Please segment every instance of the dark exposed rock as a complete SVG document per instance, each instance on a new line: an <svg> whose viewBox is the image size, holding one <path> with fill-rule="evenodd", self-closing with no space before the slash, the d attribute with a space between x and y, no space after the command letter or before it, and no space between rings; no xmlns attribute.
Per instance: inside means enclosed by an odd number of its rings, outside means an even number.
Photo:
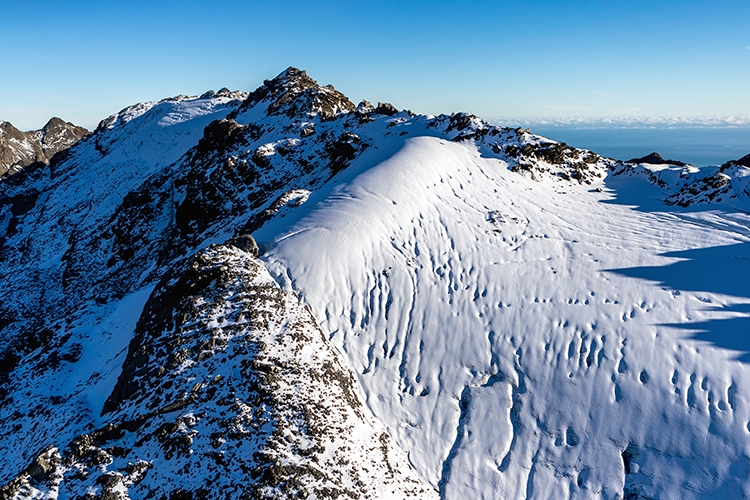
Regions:
<svg viewBox="0 0 750 500"><path fill-rule="evenodd" d="M551 164L561 164L570 156L572 152L566 144L558 142L542 146L543 147L536 148L531 151L536 157Z"/></svg>
<svg viewBox="0 0 750 500"><path fill-rule="evenodd" d="M384 103L378 102L378 104L374 111L374 113L382 115L391 116L398 114L399 110L392 105L393 104L388 103Z"/></svg>
<svg viewBox="0 0 750 500"><path fill-rule="evenodd" d="M243 234L251 233L257 230L279 213L282 208L291 206L292 207L298 206L305 201L309 192L305 190L293 189L283 193L264 210L251 216L246 224L239 231L240 236Z"/></svg>
<svg viewBox="0 0 750 500"><path fill-rule="evenodd" d="M375 112L375 107L369 102L363 99L357 106L355 110L355 114L359 119L359 123L362 124L368 123L373 121L376 119L372 116Z"/></svg>
<svg viewBox="0 0 750 500"><path fill-rule="evenodd" d="M0 122L0 178L6 175L13 175L32 164L36 163L49 164L54 156L68 149L88 134L87 130L54 117L40 130L25 132L21 132L8 122Z"/></svg>
<svg viewBox="0 0 750 500"><path fill-rule="evenodd" d="M591 184L594 180L603 177L603 170L596 164L603 159L595 154L590 152L573 148L562 142L543 142L539 143L527 143L520 147L515 145L507 146L504 150L505 154L517 162L511 169L518 172L529 172L534 179L537 174L550 173L560 179L567 181L574 181L580 184ZM552 168L544 166L549 164Z"/></svg>
<svg viewBox="0 0 750 500"><path fill-rule="evenodd" d="M664 202L669 205L676 205L686 207L697 203L717 201L721 201L722 196L728 198L731 189L730 178L725 174L719 171L709 176L687 183L675 193L668 197Z"/></svg>
<svg viewBox="0 0 750 500"><path fill-rule="evenodd" d="M667 164L679 166L684 166L687 164L681 161L673 160L667 160L661 157L661 155L657 152L653 152L641 158L636 158L628 160L627 163L640 164Z"/></svg>
<svg viewBox="0 0 750 500"><path fill-rule="evenodd" d="M259 128L252 125L241 126L236 121L229 119L222 119L210 123L204 130L204 134L196 146L196 155L206 155L224 151L253 139L257 139L262 132Z"/></svg>
<svg viewBox="0 0 750 500"><path fill-rule="evenodd" d="M325 120L331 120L341 113L351 112L356 108L351 101L331 86L320 87L316 81L309 77L306 72L293 67L289 67L275 78L271 80L265 80L263 85L250 94L234 116L246 109L257 104L262 101L268 101L267 115L274 115L283 114L291 118L306 114L310 116L316 115Z"/></svg>
<svg viewBox="0 0 750 500"><path fill-rule="evenodd" d="M32 190L32 191L16 195L11 200L11 212L14 217L26 214L28 212L34 207L39 194L36 190Z"/></svg>
<svg viewBox="0 0 750 500"><path fill-rule="evenodd" d="M476 116L466 113L455 113L450 116L450 121L447 130L448 131L456 130L460 131L464 130L470 126L473 120L477 118Z"/></svg>
<svg viewBox="0 0 750 500"><path fill-rule="evenodd" d="M308 137L314 134L315 134L315 128L314 124L310 124L301 130L300 134L302 138Z"/></svg>
<svg viewBox="0 0 750 500"><path fill-rule="evenodd" d="M234 246L254 256L257 256L259 252L258 246L255 240L251 235L247 234L240 234L230 239L227 244Z"/></svg>
<svg viewBox="0 0 750 500"><path fill-rule="evenodd" d="M334 174L346 168L355 157L369 145L361 141L360 137L354 133L345 132L334 141L329 144L326 148L326 152L330 163L330 169Z"/></svg>
<svg viewBox="0 0 750 500"><path fill-rule="evenodd" d="M750 168L750 154L747 155L735 161L736 164L744 166Z"/></svg>
<svg viewBox="0 0 750 500"><path fill-rule="evenodd" d="M737 160L733 160L726 163L722 165L722 168L727 168L733 165L737 165L745 167L750 168L750 154L747 155Z"/></svg>
<svg viewBox="0 0 750 500"><path fill-rule="evenodd" d="M15 478L0 488L0 500L9 500L28 487L32 483L45 483L50 481L52 475L57 472L61 459L57 449L53 446L48 446L45 450L36 456L31 462L28 467Z"/></svg>
<svg viewBox="0 0 750 500"><path fill-rule="evenodd" d="M356 107L355 112L358 115L367 115L375 112L375 108L370 102L366 100L362 100Z"/></svg>
<svg viewBox="0 0 750 500"><path fill-rule="evenodd" d="M217 92L210 90L201 95L200 98L205 99L217 97L233 97L233 92L227 88L223 87Z"/></svg>

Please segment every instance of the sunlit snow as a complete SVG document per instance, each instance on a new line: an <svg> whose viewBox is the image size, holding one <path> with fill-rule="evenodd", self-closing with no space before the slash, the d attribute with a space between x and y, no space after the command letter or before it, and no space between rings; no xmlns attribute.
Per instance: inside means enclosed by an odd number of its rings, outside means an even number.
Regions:
<svg viewBox="0 0 750 500"><path fill-rule="evenodd" d="M750 215L724 207L680 209L657 203L658 189L637 177L609 177L592 186L533 181L510 171L502 161L482 157L472 143L455 144L438 138L419 137L365 155L307 200L294 217L274 221L255 235L261 241L275 242L264 258L281 283L298 291L358 374L369 406L409 455L413 465L448 498L619 498L628 490L656 498L727 498L750 494L745 478L750 470L747 389L750 383L747 365L736 360L750 350L750 342L744 338L750 301L745 282L750 266L745 247L750 239Z"/></svg>

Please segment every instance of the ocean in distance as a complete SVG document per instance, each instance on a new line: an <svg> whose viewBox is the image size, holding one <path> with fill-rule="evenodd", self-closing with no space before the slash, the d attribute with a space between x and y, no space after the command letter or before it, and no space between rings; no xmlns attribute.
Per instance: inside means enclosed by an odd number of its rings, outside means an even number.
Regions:
<svg viewBox="0 0 750 500"><path fill-rule="evenodd" d="M666 159L678 160L697 166L720 165L730 160L736 160L750 153L750 123L709 125L652 123L624 124L550 123L504 119L490 120L501 126L519 126L530 129L532 133L565 143L571 146L593 151L603 156L623 160L641 157L655 151ZM518 125L511 125L514 121Z"/></svg>

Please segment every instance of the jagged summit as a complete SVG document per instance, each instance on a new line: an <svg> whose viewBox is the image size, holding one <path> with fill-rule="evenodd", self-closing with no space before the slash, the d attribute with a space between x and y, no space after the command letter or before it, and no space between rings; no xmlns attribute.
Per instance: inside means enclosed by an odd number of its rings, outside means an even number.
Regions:
<svg viewBox="0 0 750 500"><path fill-rule="evenodd" d="M305 70L301 70L292 66L290 66L274 78L270 80L265 80L263 84L274 90L278 89L280 87L286 90L292 87L303 89L318 86L317 81L310 77Z"/></svg>
<svg viewBox="0 0 750 500"><path fill-rule="evenodd" d="M263 101L268 101L267 115L276 115L283 114L291 118L303 114L311 116L319 116L325 120L333 119L339 113L353 111L356 107L346 96L329 85L321 86L304 71L290 66L276 77L270 80L265 80L262 86L250 93L242 107L237 112L241 112Z"/></svg>
<svg viewBox="0 0 750 500"><path fill-rule="evenodd" d="M20 131L9 122L0 121L0 178L11 175L36 162L43 164L48 164L54 155L68 149L88 134L88 130L56 117L52 117L42 129L25 132Z"/></svg>

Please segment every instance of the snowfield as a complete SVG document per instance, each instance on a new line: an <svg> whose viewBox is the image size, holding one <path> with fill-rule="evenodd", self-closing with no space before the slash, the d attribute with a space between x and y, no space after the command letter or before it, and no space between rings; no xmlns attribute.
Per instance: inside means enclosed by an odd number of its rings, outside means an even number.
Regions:
<svg viewBox="0 0 750 500"><path fill-rule="evenodd" d="M750 497L750 187L750 156L715 167L698 168L677 162L660 164L617 161L518 129L498 128L468 113L423 117L387 104L353 103L331 86L321 86L300 70L290 68L251 93L222 91L135 105L112 116L53 163L21 168L0 179L0 468L0 499L406 498L481 499L717 499Z"/></svg>
<svg viewBox="0 0 750 500"><path fill-rule="evenodd" d="M618 498L640 494L647 498L738 498L749 494L748 368L736 359L750 350L747 334L750 215L724 207L678 210L655 201L660 191L640 178L608 177L592 186L533 181L510 171L502 161L483 157L474 145L418 136L391 151L365 156L308 199L295 215L275 221L256 233L257 240L273 245L263 258L282 284L299 292L357 373L370 409L388 428L418 470L448 498Z"/></svg>

